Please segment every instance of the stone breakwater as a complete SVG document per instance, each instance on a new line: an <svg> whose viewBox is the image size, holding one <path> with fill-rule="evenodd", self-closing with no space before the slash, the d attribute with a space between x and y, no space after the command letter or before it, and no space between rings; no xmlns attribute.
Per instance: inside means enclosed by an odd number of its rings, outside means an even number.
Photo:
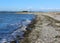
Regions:
<svg viewBox="0 0 60 43"><path fill-rule="evenodd" d="M60 43L60 21L59 17L60 19L60 14L56 13L37 13L39 14L35 13L36 16L37 14L37 21L34 25L36 26L32 28L34 29L29 33L29 35L25 37L25 39L21 42L24 43Z"/></svg>

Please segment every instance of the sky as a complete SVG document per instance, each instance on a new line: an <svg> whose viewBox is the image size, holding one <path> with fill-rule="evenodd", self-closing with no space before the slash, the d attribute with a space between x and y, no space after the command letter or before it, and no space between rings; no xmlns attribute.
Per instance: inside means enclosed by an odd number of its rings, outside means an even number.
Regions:
<svg viewBox="0 0 60 43"><path fill-rule="evenodd" d="M14 11L27 10L34 10L47 9L60 9L60 0L0 0L0 11Z"/></svg>

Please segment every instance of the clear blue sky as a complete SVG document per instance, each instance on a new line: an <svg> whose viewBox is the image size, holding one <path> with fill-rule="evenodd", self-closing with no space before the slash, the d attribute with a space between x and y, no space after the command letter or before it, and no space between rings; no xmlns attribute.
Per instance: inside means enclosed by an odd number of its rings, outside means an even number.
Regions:
<svg viewBox="0 0 60 43"><path fill-rule="evenodd" d="M0 11L5 10L12 11L10 10L16 11L17 9L17 11L21 10L25 9L23 10L29 9L38 10L44 8L45 9L50 8L55 9L56 8L60 9L60 0L0 0Z"/></svg>

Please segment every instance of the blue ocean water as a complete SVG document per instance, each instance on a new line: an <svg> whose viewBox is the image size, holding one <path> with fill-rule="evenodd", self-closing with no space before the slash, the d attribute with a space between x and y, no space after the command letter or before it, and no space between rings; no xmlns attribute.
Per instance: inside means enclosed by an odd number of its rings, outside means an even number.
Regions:
<svg viewBox="0 0 60 43"><path fill-rule="evenodd" d="M13 25L16 23L21 25L21 23L27 19L32 21L34 19L34 15L32 14L28 14L30 15L26 14L22 15L24 14L0 14L0 33L4 32L4 33L8 33L12 31L17 28L18 28L18 25ZM12 24L12 25L11 26L11 24ZM13 29L12 30L12 28L13 28ZM6 31L7 32L5 32L5 31Z"/></svg>
<svg viewBox="0 0 60 43"><path fill-rule="evenodd" d="M19 35L21 38L23 36L24 32L20 30L23 30L23 26L25 29L36 17L36 15L32 14L0 14L0 39L2 39L6 38L4 39L8 40L8 36L10 41L14 39L16 36L14 35ZM12 38L13 35L14 38ZM13 33L13 34L12 35L12 33ZM11 39L10 40L10 38L11 38ZM2 40L0 40L0 41L1 41Z"/></svg>

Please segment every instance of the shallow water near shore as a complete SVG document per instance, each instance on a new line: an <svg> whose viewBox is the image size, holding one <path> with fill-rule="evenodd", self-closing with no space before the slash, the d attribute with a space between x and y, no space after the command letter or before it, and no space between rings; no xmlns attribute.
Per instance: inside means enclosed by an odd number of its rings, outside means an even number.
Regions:
<svg viewBox="0 0 60 43"><path fill-rule="evenodd" d="M36 16L32 14L27 15L29 14L0 14L0 40L1 38L0 43L6 43L4 42L8 43L12 41L16 41L19 42L17 41L24 38L24 36L25 32L32 29L28 28L28 24L29 26L33 21L34 19L35 21Z"/></svg>

